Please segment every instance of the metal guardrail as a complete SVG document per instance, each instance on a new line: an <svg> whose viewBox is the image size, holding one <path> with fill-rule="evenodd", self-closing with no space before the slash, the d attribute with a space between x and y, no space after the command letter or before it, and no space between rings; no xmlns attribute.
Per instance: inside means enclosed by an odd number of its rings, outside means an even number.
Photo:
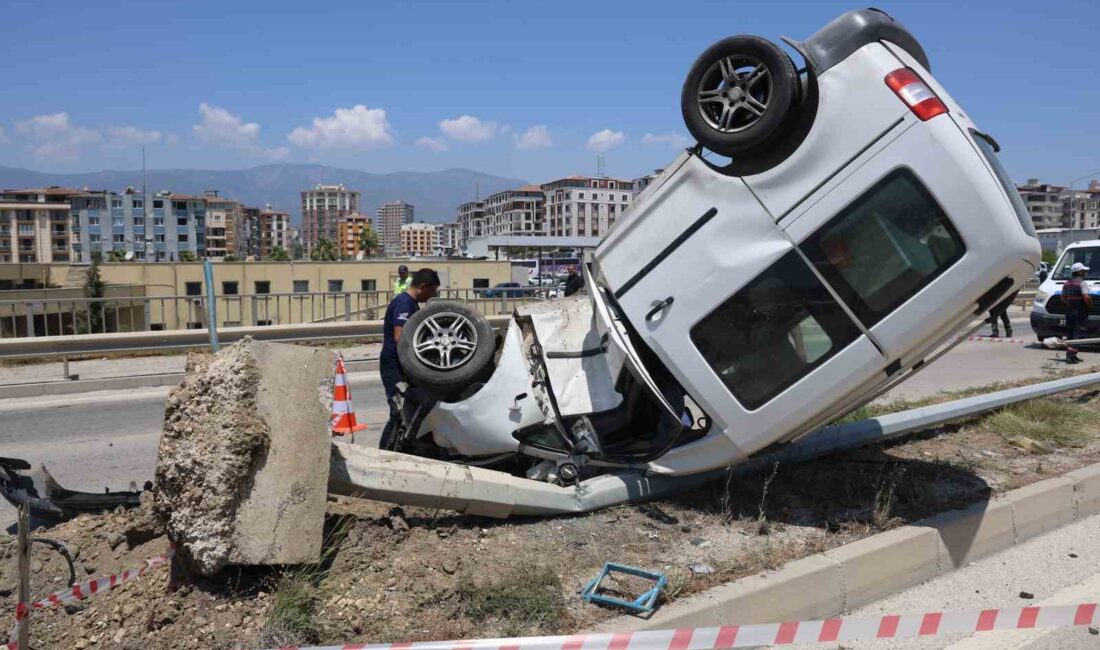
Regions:
<svg viewBox="0 0 1100 650"><path fill-rule="evenodd" d="M184 330L205 330L209 321L206 296L117 296L108 298L67 298L34 300L0 301L0 339L43 336ZM253 327L324 322L380 320L392 296L392 291L360 291L356 292L320 292L219 295L213 301L216 328ZM509 314L519 305L552 297L555 290L549 287L515 287L500 289L440 289L438 298L462 301L486 316Z"/></svg>
<svg viewBox="0 0 1100 650"><path fill-rule="evenodd" d="M62 358L87 354L124 353L209 347L209 338L206 329L144 332L135 332L39 337L23 337L0 340L0 359L41 358ZM218 338L223 343L231 343L247 336L264 341L318 341L382 336L382 320L279 325L252 327L231 327L218 330ZM509 323L510 316L488 316L490 322L495 328Z"/></svg>

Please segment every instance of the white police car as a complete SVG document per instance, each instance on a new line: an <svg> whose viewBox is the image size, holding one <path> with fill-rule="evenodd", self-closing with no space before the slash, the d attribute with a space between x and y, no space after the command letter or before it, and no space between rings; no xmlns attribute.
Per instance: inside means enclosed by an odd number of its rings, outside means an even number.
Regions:
<svg viewBox="0 0 1100 650"><path fill-rule="evenodd" d="M1046 279L1039 286L1032 304L1030 319L1031 326L1037 338L1040 342L1049 337L1066 335L1065 323L1066 313L1066 306L1061 296L1061 287L1071 276L1070 269L1074 263L1080 263L1090 268L1085 278L1090 293L1099 299L1095 302L1100 303L1100 240L1090 240L1073 243L1066 247ZM1087 336L1091 336L1100 332L1100 314L1095 310L1090 314L1085 328Z"/></svg>

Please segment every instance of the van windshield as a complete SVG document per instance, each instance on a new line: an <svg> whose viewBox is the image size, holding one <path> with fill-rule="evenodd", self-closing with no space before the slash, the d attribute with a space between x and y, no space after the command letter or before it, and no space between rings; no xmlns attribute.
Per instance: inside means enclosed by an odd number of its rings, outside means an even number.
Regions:
<svg viewBox="0 0 1100 650"><path fill-rule="evenodd" d="M1071 276L1070 268L1075 263L1082 263L1090 269L1086 274L1086 279L1095 280L1100 280L1100 246L1094 247L1084 247L1067 250L1060 259L1053 274L1054 280L1068 280Z"/></svg>

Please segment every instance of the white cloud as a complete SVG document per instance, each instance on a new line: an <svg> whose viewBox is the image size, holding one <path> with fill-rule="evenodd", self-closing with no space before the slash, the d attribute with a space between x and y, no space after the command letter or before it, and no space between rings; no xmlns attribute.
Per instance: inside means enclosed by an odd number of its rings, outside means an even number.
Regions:
<svg viewBox="0 0 1100 650"><path fill-rule="evenodd" d="M626 137L624 133L620 131L613 131L609 129L604 129L592 135L588 141L587 145L587 149L599 152L604 152L622 143Z"/></svg>
<svg viewBox="0 0 1100 650"><path fill-rule="evenodd" d="M439 123L439 127L443 134L455 140L474 143L487 141L495 136L499 125L495 122L483 122L474 116L463 115L457 118L443 120Z"/></svg>
<svg viewBox="0 0 1100 650"><path fill-rule="evenodd" d="M111 148L117 148L156 144L165 140L165 136L162 132L154 130L143 130L133 126L107 127L107 139L104 146Z"/></svg>
<svg viewBox="0 0 1100 650"><path fill-rule="evenodd" d="M9 139L6 134L4 127L0 124L0 143L5 143L9 141Z"/></svg>
<svg viewBox="0 0 1100 650"><path fill-rule="evenodd" d="M252 122L245 122L241 116L230 112L226 109L203 102L199 107L201 123L192 126L193 132L198 139L207 143L241 150L253 155L258 155L274 160L285 158L290 152L285 148L266 149L259 144L260 124Z"/></svg>
<svg viewBox="0 0 1100 650"><path fill-rule="evenodd" d="M202 123L193 125L193 132L201 140L212 143L242 148L256 147L260 128L259 123L247 123L238 115L232 114L227 109L202 102L199 107Z"/></svg>
<svg viewBox="0 0 1100 650"><path fill-rule="evenodd" d="M415 144L427 148L434 152L440 152L447 151L449 148L448 144L443 140L439 138L434 138L425 136L418 139Z"/></svg>
<svg viewBox="0 0 1100 650"><path fill-rule="evenodd" d="M302 148L323 149L363 149L379 146L388 146L394 142L394 135L384 109L371 109L364 105L360 104L348 109L338 108L331 117L317 117L312 120L312 127L297 127L286 137L291 143Z"/></svg>
<svg viewBox="0 0 1100 650"><path fill-rule="evenodd" d="M691 144L691 140L679 134L675 133L656 134L646 133L642 138L642 143L646 145L666 145L672 148L677 149L686 147Z"/></svg>
<svg viewBox="0 0 1100 650"><path fill-rule="evenodd" d="M43 162L78 161L82 147L101 141L101 135L98 131L74 125L66 112L35 116L27 120L16 123L16 132L26 137L34 158Z"/></svg>
<svg viewBox="0 0 1100 650"><path fill-rule="evenodd" d="M177 134L169 132L165 134L165 144L172 145L178 143L180 138Z"/></svg>
<svg viewBox="0 0 1100 650"><path fill-rule="evenodd" d="M536 125L529 128L522 134L515 137L517 149L532 149L552 146L553 142L546 125Z"/></svg>

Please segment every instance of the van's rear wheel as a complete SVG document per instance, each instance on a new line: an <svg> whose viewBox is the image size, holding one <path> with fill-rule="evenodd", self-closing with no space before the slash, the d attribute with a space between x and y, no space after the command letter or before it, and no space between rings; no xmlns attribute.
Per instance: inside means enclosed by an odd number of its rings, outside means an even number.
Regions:
<svg viewBox="0 0 1100 650"><path fill-rule="evenodd" d="M793 62L779 47L765 39L754 36L735 36L718 41L701 54L690 70L682 88L681 107L687 129L703 147L724 156L734 157L746 154L776 135L797 103L801 92L799 78Z"/></svg>
<svg viewBox="0 0 1100 650"><path fill-rule="evenodd" d="M458 302L431 301L406 321L397 347L401 365L411 384L425 389L441 400L457 394L472 383L483 380L491 370L496 343L491 325L483 315Z"/></svg>

